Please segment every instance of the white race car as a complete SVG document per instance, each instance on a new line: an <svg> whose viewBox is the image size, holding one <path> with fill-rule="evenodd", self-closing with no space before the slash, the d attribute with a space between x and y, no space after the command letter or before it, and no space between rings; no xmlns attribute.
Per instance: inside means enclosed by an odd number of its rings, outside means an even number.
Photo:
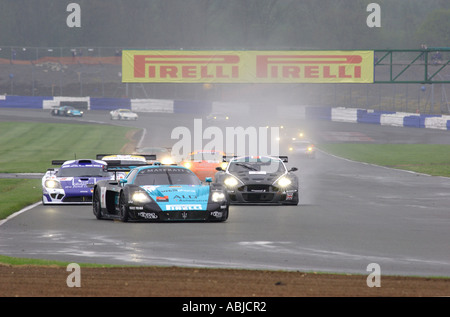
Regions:
<svg viewBox="0 0 450 317"><path fill-rule="evenodd" d="M136 120L138 119L138 115L130 110L131 109L117 109L110 112L111 121L112 120Z"/></svg>
<svg viewBox="0 0 450 317"><path fill-rule="evenodd" d="M99 160L81 159L77 160L60 161L56 160L52 161L52 165L60 165L60 168L48 169L42 179L42 188L43 192L42 201L44 205L51 204L92 204L92 193L95 183L101 180L108 180L113 179L113 174L106 171L107 164L103 161Z"/></svg>

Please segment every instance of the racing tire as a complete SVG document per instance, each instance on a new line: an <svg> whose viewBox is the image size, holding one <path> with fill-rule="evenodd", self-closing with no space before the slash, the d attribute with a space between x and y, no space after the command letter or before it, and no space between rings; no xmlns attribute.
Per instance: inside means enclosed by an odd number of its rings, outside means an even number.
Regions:
<svg viewBox="0 0 450 317"><path fill-rule="evenodd" d="M126 204L126 201L125 196L122 192L120 195L119 204L119 217L120 221L125 222L127 222L129 218L129 214L128 207Z"/></svg>
<svg viewBox="0 0 450 317"><path fill-rule="evenodd" d="M96 217L99 220L103 219L103 217L101 209L101 201L100 192L99 190L95 190L93 196L92 207L93 205L93 213Z"/></svg>

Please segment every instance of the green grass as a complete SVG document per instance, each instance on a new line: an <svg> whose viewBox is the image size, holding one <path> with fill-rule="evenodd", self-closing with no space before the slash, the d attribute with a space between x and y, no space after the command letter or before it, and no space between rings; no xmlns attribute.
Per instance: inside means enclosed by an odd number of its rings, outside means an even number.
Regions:
<svg viewBox="0 0 450 317"><path fill-rule="evenodd" d="M65 160L77 158L94 158L97 153L118 153L127 142L126 133L132 129L122 127L97 125L63 124L58 123L52 124L20 122L0 122L0 172L45 172L51 165L51 160Z"/></svg>
<svg viewBox="0 0 450 317"><path fill-rule="evenodd" d="M450 145L422 144L320 144L319 148L329 153L342 157L357 161L365 162L377 165L412 171L437 176L443 176L450 177Z"/></svg>
<svg viewBox="0 0 450 317"><path fill-rule="evenodd" d="M39 201L42 196L41 179L0 179L0 219L4 219L14 212Z"/></svg>
<svg viewBox="0 0 450 317"><path fill-rule="evenodd" d="M57 266L64 267L73 262L67 262L51 260L34 259L28 258L19 258L0 255L0 263L4 264L13 265L25 265L48 266ZM86 263L87 264L80 263L76 263L83 267L119 267L119 265L98 264ZM120 267L124 267L124 265L120 265ZM128 266L131 267L133 266Z"/></svg>
<svg viewBox="0 0 450 317"><path fill-rule="evenodd" d="M119 153L128 140L127 133L136 130L129 128L112 126L72 124L55 124L20 122L0 122L0 173L44 173L47 169L52 167L51 160L67 160L77 158L95 158L98 153ZM14 212L40 200L42 196L41 179L0 179L0 219L4 219Z"/></svg>

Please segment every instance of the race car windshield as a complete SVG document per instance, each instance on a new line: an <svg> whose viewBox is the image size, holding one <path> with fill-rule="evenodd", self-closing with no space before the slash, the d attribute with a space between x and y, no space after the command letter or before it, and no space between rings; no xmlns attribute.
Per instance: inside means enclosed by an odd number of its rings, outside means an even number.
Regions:
<svg viewBox="0 0 450 317"><path fill-rule="evenodd" d="M185 169L167 168L162 169L145 169L139 172L134 181L134 184L139 186L150 185L200 185L201 183L197 176L190 171Z"/></svg>
<svg viewBox="0 0 450 317"><path fill-rule="evenodd" d="M102 167L73 167L69 168L60 168L56 174L57 177L109 177L111 173L104 171Z"/></svg>
<svg viewBox="0 0 450 317"><path fill-rule="evenodd" d="M277 160L250 159L246 160L236 161L231 162L228 169L229 172L251 172L253 171L271 173L284 172L285 168L281 161Z"/></svg>

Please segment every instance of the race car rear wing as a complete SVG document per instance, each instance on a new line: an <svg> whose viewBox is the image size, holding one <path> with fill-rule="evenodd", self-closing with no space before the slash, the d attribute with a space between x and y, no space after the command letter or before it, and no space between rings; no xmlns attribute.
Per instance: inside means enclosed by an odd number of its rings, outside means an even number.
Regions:
<svg viewBox="0 0 450 317"><path fill-rule="evenodd" d="M156 160L156 154L97 154L96 157L97 160L101 160L106 156L112 156L116 155L125 156L139 156L143 157L147 160Z"/></svg>
<svg viewBox="0 0 450 317"><path fill-rule="evenodd" d="M56 165L59 166L64 164L64 162L68 161L66 160L52 160L51 163L52 165Z"/></svg>
<svg viewBox="0 0 450 317"><path fill-rule="evenodd" d="M272 157L278 157L282 162L287 163L288 163L288 156L269 156ZM236 156L223 156L223 162L228 162L232 159L238 157Z"/></svg>

